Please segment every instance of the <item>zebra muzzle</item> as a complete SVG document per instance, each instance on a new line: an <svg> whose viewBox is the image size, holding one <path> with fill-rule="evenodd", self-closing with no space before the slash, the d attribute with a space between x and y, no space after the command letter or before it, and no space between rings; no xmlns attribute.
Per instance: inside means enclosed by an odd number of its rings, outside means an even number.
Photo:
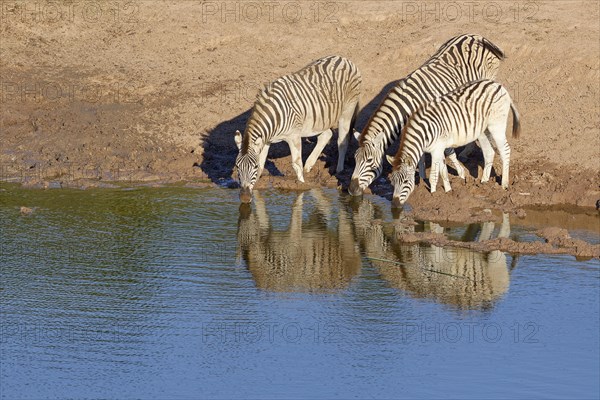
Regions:
<svg viewBox="0 0 600 400"><path fill-rule="evenodd" d="M400 201L400 198L398 197L394 197L392 200L392 207L394 208L398 208L398 209L403 207L404 202Z"/></svg>
<svg viewBox="0 0 600 400"><path fill-rule="evenodd" d="M239 198L242 203L251 203L252 199L252 190L248 187L243 187L240 192Z"/></svg>
<svg viewBox="0 0 600 400"><path fill-rule="evenodd" d="M358 178L353 178L349 186L348 191L352 196L359 196L363 194L363 191L360 186Z"/></svg>

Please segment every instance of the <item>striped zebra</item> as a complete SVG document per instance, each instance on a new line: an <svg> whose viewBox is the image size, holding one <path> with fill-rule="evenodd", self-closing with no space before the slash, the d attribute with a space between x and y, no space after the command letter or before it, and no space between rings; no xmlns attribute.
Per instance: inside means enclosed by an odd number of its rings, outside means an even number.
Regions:
<svg viewBox="0 0 600 400"><path fill-rule="evenodd" d="M359 196L382 172L385 152L398 138L410 115L423 104L472 81L485 78L494 79L497 73L500 62L505 57L503 51L487 39L479 35L465 34L450 39L422 66L398 82L390 91L371 117L358 139L359 147L355 155L356 163L348 193ZM453 149L446 151L462 179L466 178L464 169L457 159ZM419 173L423 180L425 174L424 160L419 165Z"/></svg>
<svg viewBox="0 0 600 400"><path fill-rule="evenodd" d="M388 281L392 287L402 290L417 298L425 298L460 309L468 310L472 309L489 310L508 291L510 284L510 273L506 255L502 251L479 252L464 248L442 247L423 244L411 245L398 243L398 258L401 264L379 263L378 267L382 277ZM462 237L467 241L480 242L491 239L496 225L493 221L481 224L478 237ZM497 237L509 237L510 225L508 214L504 214L503 221L500 227ZM428 224L432 232L443 233L445 228L433 223Z"/></svg>
<svg viewBox="0 0 600 400"><path fill-rule="evenodd" d="M348 144L348 134L352 128L358 111L358 103L362 81L361 75L356 65L346 58L335 56L329 56L315 61L297 72L277 79L259 92L243 136L238 130L235 134L235 141L239 151L236 163L241 190L239 199L246 204L252 201L252 190L261 174L265 164L270 144L285 141L289 144L293 166L299 181L304 182L303 171L309 172L332 135L332 128L338 126L338 155L337 172L343 171L345 155ZM301 154L301 138L319 135L314 149L303 166Z"/></svg>
<svg viewBox="0 0 600 400"><path fill-rule="evenodd" d="M394 223L392 228L381 223L373 223L374 220L381 220L385 214L380 206L365 198L352 206L352 219L357 242L364 256L368 261L391 286L415 297L429 299L461 309L488 309L508 291L510 278L506 254L497 250L486 252L479 252L461 248L446 247L424 244L411 244L403 243L398 240L398 234L414 232L416 226ZM482 223L481 228L470 229L463 235L462 240L479 242L491 239L496 226L494 222ZM504 214L497 238L510 236L510 222L508 214ZM443 234L444 228L435 223L425 222L418 229Z"/></svg>
<svg viewBox="0 0 600 400"><path fill-rule="evenodd" d="M393 164L393 170L390 179L394 188L393 203L396 208L402 206L414 188L414 179L415 167L425 152L431 153L432 165L429 178L432 193L436 191L438 174L441 174L445 191L451 191L447 168L444 159L444 149L462 146L478 140L484 156L484 167L481 182L488 182L495 153L491 144L492 140L502 159L502 188L508 189L509 177L510 147L506 139L506 130L509 108L513 116L512 138L518 138L520 129L519 115L506 89L500 84L488 79L484 79L467 84L426 104L412 115L405 127L399 149L395 157L387 156L389 162Z"/></svg>
<svg viewBox="0 0 600 400"><path fill-rule="evenodd" d="M255 197L255 212L251 212L250 206L241 204L238 224L238 259L245 262L255 281L258 288L280 292L329 292L347 287L354 276L359 273L362 263L359 250L355 244L350 217L341 208L335 217L331 212L332 200L321 191L314 189L309 193L315 202L315 207L305 207L304 193L298 194L291 208L291 215L287 230L278 230L269 218L264 201L258 192ZM303 217L306 213L309 218L306 222Z"/></svg>

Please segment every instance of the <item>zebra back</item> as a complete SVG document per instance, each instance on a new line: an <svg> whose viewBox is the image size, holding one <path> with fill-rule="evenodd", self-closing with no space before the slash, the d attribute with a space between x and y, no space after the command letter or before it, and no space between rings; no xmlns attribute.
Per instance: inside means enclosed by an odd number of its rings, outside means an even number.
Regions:
<svg viewBox="0 0 600 400"><path fill-rule="evenodd" d="M505 58L504 53L490 41L479 35L468 34L455 37L444 43L432 57L420 67L401 80L391 89L367 123L359 139L359 145L380 140L384 151L397 139L407 121L409 116L425 103L443 94L451 91L471 81L485 78L494 79L497 73L500 61Z"/></svg>
<svg viewBox="0 0 600 400"><path fill-rule="evenodd" d="M411 117L407 124L402 137L398 154L394 161L394 169L398 168L401 163L408 162L412 165L416 165L424 150L441 136L448 137L450 141L467 143L475 140L479 134L484 131L493 105L502 98L509 95L505 88L500 84L491 80L484 79L469 83L426 104ZM513 134L518 133L518 117L513 125Z"/></svg>
<svg viewBox="0 0 600 400"><path fill-rule="evenodd" d="M251 143L255 142L258 137L262 138L264 143L270 143L276 141L278 136L287 133L290 129L308 128L315 132L320 132L336 126L345 107L358 101L362 79L360 72L357 67L352 61L340 56L327 56L313 62L295 73L283 76L272 82L259 91L250 117L246 125L241 150L242 154L246 154Z"/></svg>

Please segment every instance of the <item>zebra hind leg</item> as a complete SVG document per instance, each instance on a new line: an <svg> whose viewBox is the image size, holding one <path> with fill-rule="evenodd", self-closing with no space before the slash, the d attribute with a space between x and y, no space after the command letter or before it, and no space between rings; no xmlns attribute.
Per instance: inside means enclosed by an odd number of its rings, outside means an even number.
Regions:
<svg viewBox="0 0 600 400"><path fill-rule="evenodd" d="M501 158L502 162L502 178L501 183L503 189L509 189L509 173L510 155L511 151L510 146L507 141L505 132L506 128L506 123L502 124L497 124L488 126L489 131L495 143Z"/></svg>
<svg viewBox="0 0 600 400"><path fill-rule="evenodd" d="M329 129L319 134L317 140L317 144L308 158L304 166L304 171L308 173L312 168L316 162L322 151L332 137L332 133L331 129Z"/></svg>
<svg viewBox="0 0 600 400"><path fill-rule="evenodd" d="M490 177L494 159L495 153L493 148L489 140L485 134L484 134L479 137L479 141L483 155L484 159L484 165L482 177L480 182L484 183L488 182Z"/></svg>
<svg viewBox="0 0 600 400"><path fill-rule="evenodd" d="M453 148L449 148L444 151L445 156L449 158L457 172L460 178L464 180L466 179L465 169L458 159L455 151Z"/></svg>

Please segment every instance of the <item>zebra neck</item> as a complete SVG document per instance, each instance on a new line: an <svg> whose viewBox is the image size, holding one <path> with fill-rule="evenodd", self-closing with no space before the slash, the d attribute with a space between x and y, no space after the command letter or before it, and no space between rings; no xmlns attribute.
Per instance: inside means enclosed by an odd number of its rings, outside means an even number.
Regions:
<svg viewBox="0 0 600 400"><path fill-rule="evenodd" d="M243 136L247 143L244 143L243 150L243 154L246 154L251 149L258 154L261 152L268 140L265 133L261 132L261 130L257 129L252 129L254 128L248 125ZM260 145L256 143L259 138L262 139Z"/></svg>
<svg viewBox="0 0 600 400"><path fill-rule="evenodd" d="M418 140L414 141L410 141L406 140L401 150L400 155L400 159L402 164L407 164L412 167L416 168L420 159L421 159L424 153L424 145Z"/></svg>

